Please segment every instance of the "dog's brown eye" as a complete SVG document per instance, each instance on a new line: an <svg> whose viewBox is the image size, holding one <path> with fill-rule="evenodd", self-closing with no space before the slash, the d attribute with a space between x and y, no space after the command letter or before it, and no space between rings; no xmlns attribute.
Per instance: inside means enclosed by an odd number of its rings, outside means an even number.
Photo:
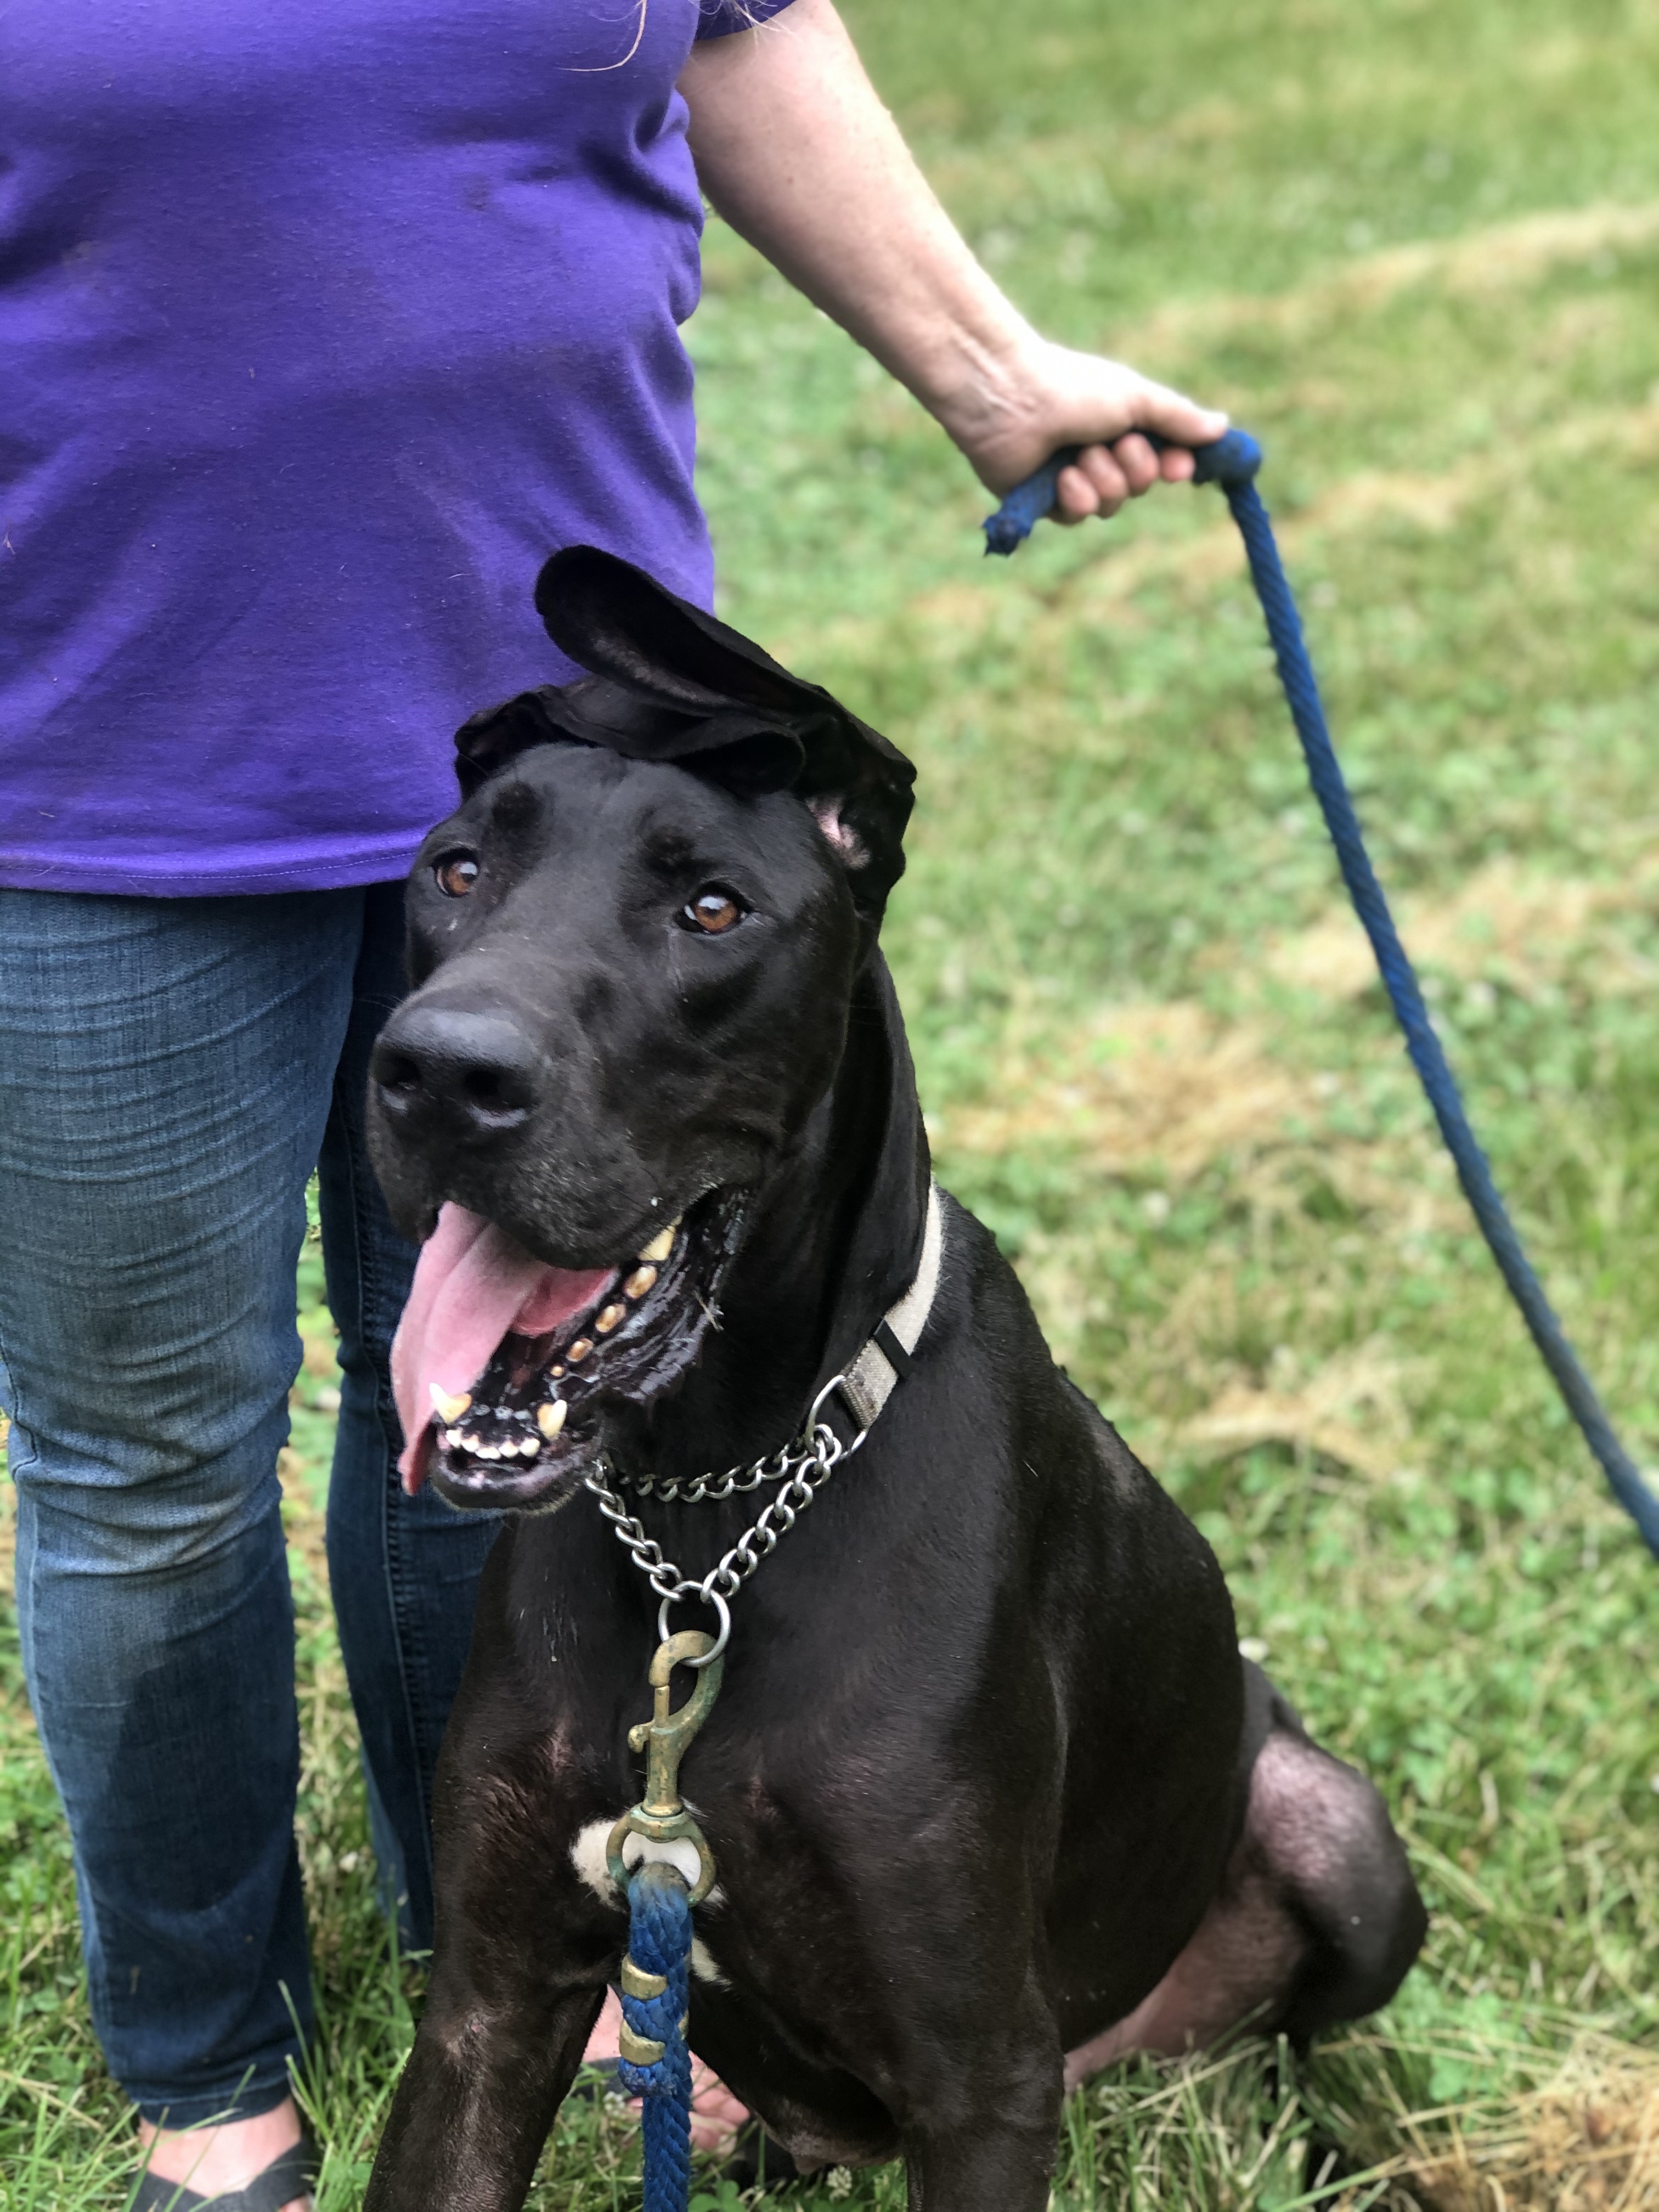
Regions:
<svg viewBox="0 0 1659 2212"><path fill-rule="evenodd" d="M466 896L474 887L480 872L477 861L467 854L454 854L444 857L434 864L434 873L438 887L447 896L459 899Z"/></svg>
<svg viewBox="0 0 1659 2212"><path fill-rule="evenodd" d="M683 919L686 925L711 935L725 933L741 919L745 910L732 894L716 886L708 886L683 908Z"/></svg>

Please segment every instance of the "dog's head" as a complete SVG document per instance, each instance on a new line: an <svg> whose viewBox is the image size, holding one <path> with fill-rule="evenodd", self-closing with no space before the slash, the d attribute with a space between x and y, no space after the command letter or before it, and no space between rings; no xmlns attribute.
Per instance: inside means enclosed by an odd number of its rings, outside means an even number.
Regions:
<svg viewBox="0 0 1659 2212"><path fill-rule="evenodd" d="M611 555L575 547L545 564L536 599L554 641L591 675L526 694L469 720L456 740L464 805L426 839L406 896L412 993L384 1030L374 1058L368 1136L376 1169L399 1227L426 1244L393 1360L411 1486L426 1469L452 1503L545 1508L571 1494L600 1439L607 1402L649 1401L680 1380L694 1359L742 1230L744 1204L802 1129L840 1065L853 981L899 872L915 770L887 741L732 629Z"/></svg>

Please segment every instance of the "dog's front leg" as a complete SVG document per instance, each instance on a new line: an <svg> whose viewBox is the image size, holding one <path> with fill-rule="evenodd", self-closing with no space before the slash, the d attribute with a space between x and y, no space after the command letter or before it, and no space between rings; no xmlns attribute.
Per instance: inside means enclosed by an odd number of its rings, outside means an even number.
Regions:
<svg viewBox="0 0 1659 2212"><path fill-rule="evenodd" d="M909 2212L1043 2212L1049 2200L1057 2150L1060 2099L1057 2094L1040 2118L1022 2119L1013 2113L972 2116L905 2140Z"/></svg>
<svg viewBox="0 0 1659 2212"><path fill-rule="evenodd" d="M1043 2130L1040 2140L1025 2131L976 2126L931 2137L906 2158L908 2212L1042 2212L1048 2201L1055 2159L1055 2126Z"/></svg>
<svg viewBox="0 0 1659 2212"><path fill-rule="evenodd" d="M363 2204L368 2212L520 2212L558 2106L570 2086L603 2000L603 1988L572 1990L550 2003L526 1991L517 2003L491 2006L446 1996L434 1988L398 2089Z"/></svg>
<svg viewBox="0 0 1659 2212"><path fill-rule="evenodd" d="M902 2133L910 2212L1046 2212L1056 2160L1062 2096L1062 2062L1059 2035L1048 2007L1031 1992L1025 2008L1024 2032L1012 2025L998 2051L987 2051L988 2038L939 2052L927 2068L931 2093L918 2101Z"/></svg>

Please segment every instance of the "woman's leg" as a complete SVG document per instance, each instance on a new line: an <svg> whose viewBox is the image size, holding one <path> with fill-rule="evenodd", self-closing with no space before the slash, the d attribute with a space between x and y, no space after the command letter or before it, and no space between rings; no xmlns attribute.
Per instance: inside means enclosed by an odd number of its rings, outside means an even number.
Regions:
<svg viewBox="0 0 1659 2212"><path fill-rule="evenodd" d="M292 1618L274 1469L298 1354L293 1290L307 1178L318 1152L350 1006L362 893L168 902L0 890L0 1201L7 1248L0 1278L0 1346L19 1505L18 1593L25 1663L40 1731L74 1837L92 2011L112 2071L148 2119L185 2123L278 2106L310 2003L293 1810L297 1765Z"/></svg>
<svg viewBox="0 0 1659 2212"><path fill-rule="evenodd" d="M319 1176L329 1304L341 1334L342 1399L326 1525L331 1587L362 1740L376 1851L405 1944L425 1951L432 1943L431 1784L434 1765L468 1650L478 1574L499 1524L496 1516L456 1512L428 1487L412 1499L402 1493L395 1466L403 1440L391 1393L388 1356L416 1254L395 1231L368 1162L363 1127L370 1053L380 1028L404 992L401 883L367 890L349 1029L339 1063Z"/></svg>

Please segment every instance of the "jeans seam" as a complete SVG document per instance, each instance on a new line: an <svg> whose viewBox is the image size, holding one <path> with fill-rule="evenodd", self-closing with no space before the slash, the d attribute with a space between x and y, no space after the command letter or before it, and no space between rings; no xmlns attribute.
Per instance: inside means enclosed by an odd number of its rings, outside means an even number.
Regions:
<svg viewBox="0 0 1659 2212"><path fill-rule="evenodd" d="M27 1547L26 1589L16 1594L27 1601L15 1604L18 1618L20 1658L34 1709L37 1740L60 1808L68 1806L68 1796L33 1687L37 1680L33 1632L37 1606L37 1548L32 1541ZM6 1443L8 1468L21 1518L24 1498L18 1462L12 1454L12 1441L21 1425L31 1441L27 1465L31 1468L40 1465L40 1455L21 1411L22 1402L12 1364L7 1352L3 1332L0 1330L0 1375L10 1408ZM98 1937L96 1906L90 1883L76 1866L77 1906L82 1921L83 1959L86 1949L95 1946L101 1956L103 1947Z"/></svg>
<svg viewBox="0 0 1659 2212"><path fill-rule="evenodd" d="M381 1557L398 1644L398 1680L420 1814L420 1844L429 1887L434 1873L430 1834L432 1808L422 1757L423 1737L410 1660L427 1661L409 1608L405 1588L406 1562L397 1557L396 1511L399 1492L393 1488L397 1432L392 1426L388 1366L377 1357L370 1356L374 1376L375 1409L386 1449L382 1473ZM367 1340L366 1316L377 1308L383 1285L376 1272L374 1238L367 1233L366 1201L345 1104L339 1103L348 1140L343 1146L360 1307L358 1321L360 1337Z"/></svg>

